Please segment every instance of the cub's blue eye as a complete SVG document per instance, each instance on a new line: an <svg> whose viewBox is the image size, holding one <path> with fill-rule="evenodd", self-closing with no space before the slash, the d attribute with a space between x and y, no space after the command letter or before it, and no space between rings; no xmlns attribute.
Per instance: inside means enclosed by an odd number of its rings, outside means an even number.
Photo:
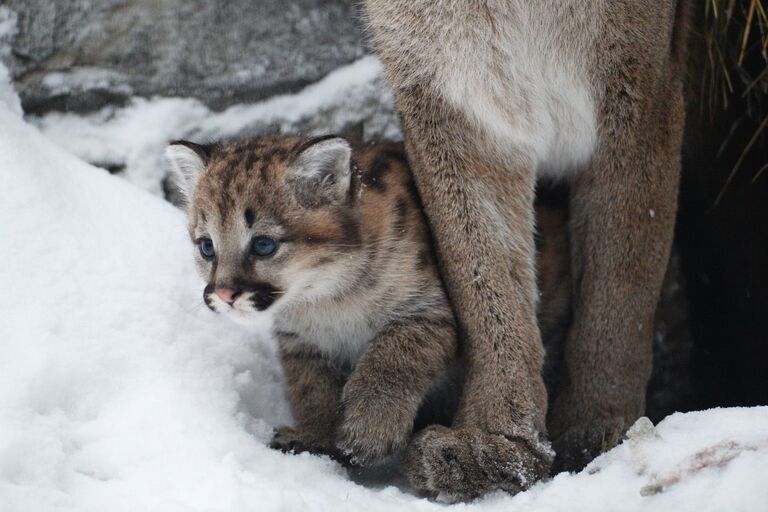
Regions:
<svg viewBox="0 0 768 512"><path fill-rule="evenodd" d="M265 236L258 236L253 239L252 244L252 252L256 255L262 257L268 257L272 255L276 252L278 244L277 241L272 238Z"/></svg>
<svg viewBox="0 0 768 512"><path fill-rule="evenodd" d="M199 246L200 252L204 259L209 260L213 259L215 255L215 250L213 242L210 238L202 238L199 242Z"/></svg>

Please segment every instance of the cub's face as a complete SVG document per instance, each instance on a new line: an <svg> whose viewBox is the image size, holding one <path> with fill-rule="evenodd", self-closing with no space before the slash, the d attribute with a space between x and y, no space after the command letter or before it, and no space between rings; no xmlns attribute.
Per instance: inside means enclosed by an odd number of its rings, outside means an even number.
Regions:
<svg viewBox="0 0 768 512"><path fill-rule="evenodd" d="M207 283L203 291L204 302L211 309L245 323L271 313L292 301L310 302L337 292L344 284L344 277L360 248L359 221L349 192L351 176L351 151L347 141L337 137L308 140L285 137L270 137L225 145L203 146L181 141L170 144L166 152L186 201L190 232L199 273Z"/></svg>

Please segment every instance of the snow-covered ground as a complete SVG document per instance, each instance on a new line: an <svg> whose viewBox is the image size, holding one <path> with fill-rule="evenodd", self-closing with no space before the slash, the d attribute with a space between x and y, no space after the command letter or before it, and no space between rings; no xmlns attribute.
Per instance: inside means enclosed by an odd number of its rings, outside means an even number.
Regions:
<svg viewBox="0 0 768 512"><path fill-rule="evenodd" d="M162 193L161 183L167 169L162 157L164 146L169 140L186 139L201 142L256 134L271 131L316 134L337 133L356 124L362 124L364 139L396 139L400 137L398 121L394 113L392 94L384 82L381 63L375 57L369 56L335 71L320 81L297 93L274 97L259 103L235 105L221 112L212 112L198 100L187 98L168 98L136 99L124 107L108 107L86 116L69 113L51 113L39 118L30 119L47 137L86 161L107 167L124 167L123 175L131 182L156 194Z"/></svg>
<svg viewBox="0 0 768 512"><path fill-rule="evenodd" d="M366 486L353 482L342 468L326 458L284 455L266 448L272 426L291 421L273 345L267 337L225 322L204 307L181 212L136 185L91 166L65 150L21 118L19 104L0 65L0 235L4 253L0 261L0 397L0 512L95 511L179 511L364 510L442 510L446 506L416 497L387 483ZM601 457L579 475L562 474L515 497L497 493L468 505L455 505L460 510L768 511L768 407L745 409L724 409L673 415L654 428L642 421L633 430L628 441ZM161 150L163 141L182 129L135 124L118 113L100 123L106 135L74 148L78 154L119 151L119 137L142 139L143 147ZM235 116L217 118L201 108L195 122L217 135L233 129ZM136 101L135 108L172 108L189 100ZM318 89L303 93L317 105L336 89ZM93 119L64 118L75 141L79 122L88 127ZM63 137L50 119L35 121L60 142ZM305 114L275 100L274 109L285 109L287 118ZM354 69L377 68L375 61L367 60ZM242 124L258 112L242 112Z"/></svg>

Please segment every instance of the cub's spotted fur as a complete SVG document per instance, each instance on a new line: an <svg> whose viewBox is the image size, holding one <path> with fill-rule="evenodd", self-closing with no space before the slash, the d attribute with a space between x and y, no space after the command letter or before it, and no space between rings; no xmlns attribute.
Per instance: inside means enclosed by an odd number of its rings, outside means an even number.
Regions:
<svg viewBox="0 0 768 512"><path fill-rule="evenodd" d="M433 259L427 229L402 148L396 145L371 146L354 154L345 139L330 137L307 140L296 137L267 137L224 145L201 146L181 141L169 146L168 153L186 193L190 235L197 246L197 264L207 284L204 295L208 307L242 322L268 314L280 346L296 427L280 429L273 442L274 447L333 453L338 447L350 451L359 462L380 460L405 446L419 407L431 386L453 366L457 352L454 320Z"/></svg>
<svg viewBox="0 0 768 512"><path fill-rule="evenodd" d="M405 448L421 405L436 404L424 398L436 389L449 390L449 397L457 398L458 354L455 319L443 289L433 255L429 232L401 145L372 145L354 153L346 140L334 136L311 139L296 137L264 137L223 145L202 146L183 141L172 143L167 151L187 200L189 227L201 276L207 281L203 298L210 309L244 323L267 316L278 340L296 426L278 429L271 446L289 450L351 455L359 463L377 462Z"/></svg>

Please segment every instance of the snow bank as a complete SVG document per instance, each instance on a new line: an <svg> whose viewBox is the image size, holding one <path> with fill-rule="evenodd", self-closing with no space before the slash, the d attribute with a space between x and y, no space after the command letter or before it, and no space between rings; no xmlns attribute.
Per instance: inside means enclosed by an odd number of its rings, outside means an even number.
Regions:
<svg viewBox="0 0 768 512"><path fill-rule="evenodd" d="M201 284L195 276L182 214L157 197L85 163L54 145L0 100L0 238L3 242L0 305L0 508L2 512L93 511L181 511L362 510L443 510L444 506L412 496L392 486L365 487L351 481L340 467L326 458L283 455L265 448L272 426L291 420L272 343L257 333L248 333L212 314L201 304ZM636 427L630 440L599 459L579 475L563 474L515 497L497 493L473 504L454 507L463 510L764 511L768 502L768 408L715 410L672 416L655 428Z"/></svg>
<svg viewBox="0 0 768 512"><path fill-rule="evenodd" d="M50 139L86 161L107 167L125 167L125 176L129 181L158 195L162 192L161 182L166 173L162 150L169 140L184 138L197 141L215 140L276 131L284 133L319 133L340 132L362 122L367 139L396 139L400 136L391 93L383 79L381 62L373 56L367 56L330 74L322 80L295 94L274 97L259 103L233 106L221 112L212 112L198 100L186 98L170 98L136 99L124 108L108 107L86 117L70 113L50 113L41 118L29 119Z"/></svg>

